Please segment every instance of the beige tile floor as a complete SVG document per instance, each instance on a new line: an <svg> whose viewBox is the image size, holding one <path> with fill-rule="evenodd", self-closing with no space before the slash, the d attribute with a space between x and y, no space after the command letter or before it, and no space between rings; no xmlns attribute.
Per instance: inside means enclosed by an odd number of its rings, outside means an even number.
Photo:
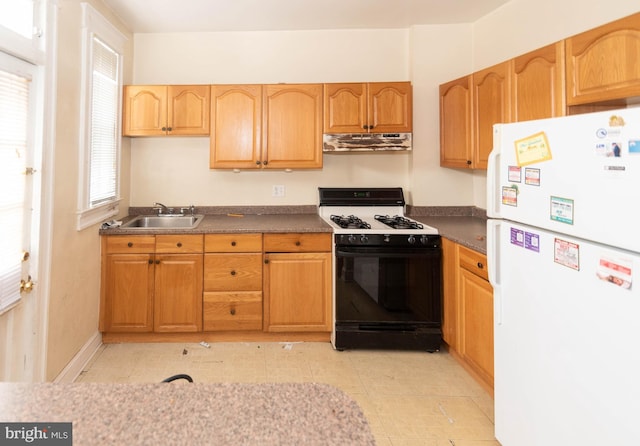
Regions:
<svg viewBox="0 0 640 446"><path fill-rule="evenodd" d="M197 382L319 382L331 384L341 389L357 401L368 419L378 446L499 446L493 435L493 400L446 351L437 353L359 350L338 352L332 349L329 343L275 343L211 343L210 348L188 343L136 344L104 344L78 378L77 382L158 382L169 376L180 373L188 373Z"/></svg>

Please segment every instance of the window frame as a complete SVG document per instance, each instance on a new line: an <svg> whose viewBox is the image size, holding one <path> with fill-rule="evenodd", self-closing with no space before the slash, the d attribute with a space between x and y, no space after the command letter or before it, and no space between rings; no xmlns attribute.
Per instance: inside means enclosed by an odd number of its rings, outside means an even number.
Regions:
<svg viewBox="0 0 640 446"><path fill-rule="evenodd" d="M124 51L127 38L90 5L81 2L82 14L82 69L80 134L79 147L79 178L77 216L77 230L80 231L119 213L119 204L121 200L120 191L121 144L123 72ZM93 42L94 36L118 54L118 90L116 127L116 195L114 199L91 207L90 200L91 165L92 98L93 84L92 80L93 56Z"/></svg>

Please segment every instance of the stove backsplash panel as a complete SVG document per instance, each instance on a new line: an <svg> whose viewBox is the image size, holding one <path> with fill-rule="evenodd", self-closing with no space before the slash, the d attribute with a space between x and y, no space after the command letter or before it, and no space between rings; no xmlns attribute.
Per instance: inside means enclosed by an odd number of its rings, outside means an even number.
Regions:
<svg viewBox="0 0 640 446"><path fill-rule="evenodd" d="M412 133L382 133L370 134L365 133L361 134L323 134L323 153L360 152L397 151L408 151L412 150Z"/></svg>

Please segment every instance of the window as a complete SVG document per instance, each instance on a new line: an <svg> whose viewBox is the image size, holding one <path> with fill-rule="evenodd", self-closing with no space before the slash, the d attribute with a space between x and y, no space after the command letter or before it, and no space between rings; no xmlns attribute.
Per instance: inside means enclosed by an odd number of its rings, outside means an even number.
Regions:
<svg viewBox="0 0 640 446"><path fill-rule="evenodd" d="M83 14L83 48L84 52L82 98L83 117L81 124L80 153L80 177L82 182L79 188L78 219L78 231L119 213L119 191L120 133L122 77L122 56L124 48L125 37L88 4L82 2Z"/></svg>

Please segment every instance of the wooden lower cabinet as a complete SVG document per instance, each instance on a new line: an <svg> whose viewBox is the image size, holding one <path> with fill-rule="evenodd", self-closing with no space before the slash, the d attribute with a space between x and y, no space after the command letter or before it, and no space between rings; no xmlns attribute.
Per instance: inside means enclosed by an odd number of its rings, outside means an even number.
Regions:
<svg viewBox="0 0 640 446"><path fill-rule="evenodd" d="M264 290L265 297L264 326L265 331L331 331L332 308L331 303L331 253L265 253Z"/></svg>
<svg viewBox="0 0 640 446"><path fill-rule="evenodd" d="M444 287L443 338L449 347L449 350L474 377L492 394L493 389L494 369L493 308L493 290L488 280L486 256L449 240L443 238L443 271Z"/></svg>
<svg viewBox="0 0 640 446"><path fill-rule="evenodd" d="M332 328L332 236L329 232L325 234L305 233L290 233L288 234L265 234L264 243L265 258L264 273L264 330L270 332L330 332Z"/></svg>
<svg viewBox="0 0 640 446"><path fill-rule="evenodd" d="M154 276L153 253L141 253L139 254L109 254L103 257L102 274L102 294L100 328L101 332L153 332L153 302Z"/></svg>
<svg viewBox="0 0 640 446"><path fill-rule="evenodd" d="M202 294L203 258L202 254L156 254L155 265L154 321L154 332L197 332L202 330Z"/></svg>
<svg viewBox="0 0 640 446"><path fill-rule="evenodd" d="M184 235L175 235L107 236L102 239L103 250L100 331L105 332L128 333L155 332L196 332L202 330L202 235Z"/></svg>
<svg viewBox="0 0 640 446"><path fill-rule="evenodd" d="M328 233L265 234L263 244L263 234L182 234L103 236L102 241L102 275L100 329L104 342L157 341L185 340L191 342L205 340L305 340L328 341L332 327L332 235Z"/></svg>

